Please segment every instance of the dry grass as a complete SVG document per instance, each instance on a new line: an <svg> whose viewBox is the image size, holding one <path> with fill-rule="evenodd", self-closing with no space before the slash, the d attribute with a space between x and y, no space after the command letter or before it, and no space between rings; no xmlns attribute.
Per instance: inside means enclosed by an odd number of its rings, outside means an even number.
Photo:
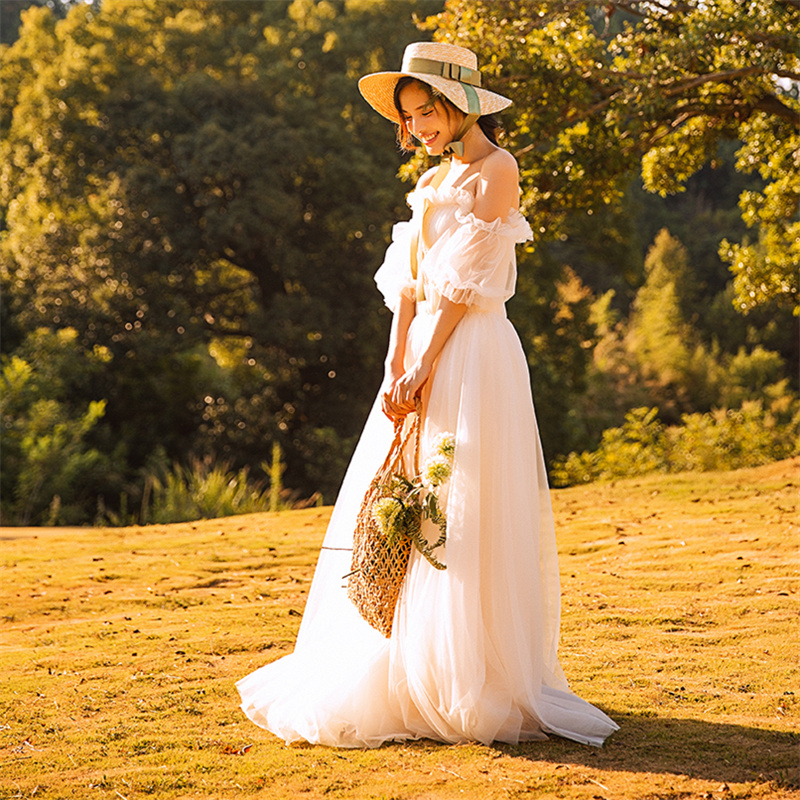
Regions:
<svg viewBox="0 0 800 800"><path fill-rule="evenodd" d="M610 713L623 726L601 751L560 740L516 746L446 746L425 741L357 752L287 746L245 721L238 710L234 681L254 668L291 651L329 509L317 509L148 528L2 530L0 798L24 798L334 798L401 800L456 797L681 800L708 798L798 798L797 558L799 459L750 470L649 478L554 491L563 584L562 660L574 690Z"/></svg>

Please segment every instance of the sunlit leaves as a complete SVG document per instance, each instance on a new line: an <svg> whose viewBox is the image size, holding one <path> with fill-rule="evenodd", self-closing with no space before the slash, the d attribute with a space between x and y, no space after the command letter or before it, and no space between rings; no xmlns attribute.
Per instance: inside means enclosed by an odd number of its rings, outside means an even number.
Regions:
<svg viewBox="0 0 800 800"><path fill-rule="evenodd" d="M742 141L737 168L747 172L757 170L767 183L764 191L741 198L745 221L759 229L759 246L723 247L737 277L738 307L745 308L772 298L797 303L797 263L793 247L799 195L798 84L800 80L800 10L795 3L778 3L767 0L665 3L601 2L573 0L545 3L510 0L451 0L436 22L438 39L466 44L477 50L490 86L514 99L515 105L507 114L510 147L522 163L523 205L538 238L558 237L569 209L593 210L620 199L625 178L639 169L646 189L663 195L680 191L688 178L714 158L723 139Z"/></svg>
<svg viewBox="0 0 800 800"><path fill-rule="evenodd" d="M267 442L279 436L288 462L287 482L307 490L334 491L341 475L332 469L324 488L308 478L317 454L306 426L324 429L328 450L341 460L370 398L348 396L351 385L380 381L383 318L372 280L391 219L403 213L393 132L358 95L355 75L396 63L407 40L419 37L410 15L438 10L438 2L372 0L368 3L183 0L105 0L99 8L76 7L57 24L45 9L31 9L18 41L3 53L4 107L12 109L0 153L0 197L6 216L1 240L4 304L20 333L40 325L77 330L76 348L109 347L115 358L103 378L109 404L105 419L131 446L131 467L139 467L156 444L164 444L170 457L182 457L194 447L241 463L259 464ZM248 344L241 370L213 360L208 345L220 352L223 340ZM325 334L319 338L306 336L310 327Z"/></svg>

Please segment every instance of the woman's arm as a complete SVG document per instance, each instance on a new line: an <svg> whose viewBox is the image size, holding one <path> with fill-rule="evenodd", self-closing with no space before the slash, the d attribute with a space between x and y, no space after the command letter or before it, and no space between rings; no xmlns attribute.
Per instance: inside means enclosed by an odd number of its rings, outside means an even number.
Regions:
<svg viewBox="0 0 800 800"><path fill-rule="evenodd" d="M391 399L396 383L404 373L405 346L409 328L416 312L416 301L407 295L401 295L398 307L393 317L388 350L385 362L385 372L384 383L381 391L383 411L391 420L408 412L400 412Z"/></svg>
<svg viewBox="0 0 800 800"><path fill-rule="evenodd" d="M478 218L487 222L492 222L497 219L505 219L511 210L519 207L519 175L517 162L511 154L503 150L497 150L488 157L480 172L473 214Z"/></svg>
<svg viewBox="0 0 800 800"><path fill-rule="evenodd" d="M410 409L401 410L392 399L396 383L404 373L405 346L408 330L416 312L416 301L408 296L401 296L400 302L393 319L388 351L385 363L385 370L384 383L381 391L383 412L391 419L403 416L414 408L413 403ZM426 171L419 179L415 187L417 191L430 183L437 170L434 166Z"/></svg>
<svg viewBox="0 0 800 800"><path fill-rule="evenodd" d="M467 310L467 305L453 302L443 296L434 315L434 324L429 342L415 363L395 381L389 400L391 410L398 417L415 410L414 399L430 376L434 363L452 332Z"/></svg>

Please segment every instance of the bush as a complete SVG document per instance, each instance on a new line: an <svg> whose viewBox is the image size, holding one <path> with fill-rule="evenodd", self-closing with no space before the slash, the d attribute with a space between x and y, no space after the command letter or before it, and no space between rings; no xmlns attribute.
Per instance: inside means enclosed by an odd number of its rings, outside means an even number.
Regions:
<svg viewBox="0 0 800 800"><path fill-rule="evenodd" d="M105 413L106 400L94 400L87 403L69 403L60 396L64 394L59 369L70 365L76 371L91 369L93 360L71 350L74 331L66 330L55 334L40 330L26 339L32 351L37 344L41 349L26 359L16 355L3 359L0 380L0 432L2 436L3 454L0 482L2 493L2 523L7 524L34 525L80 524L93 519L96 503L96 492L117 485L119 481L121 453L106 454L92 445L92 437Z"/></svg>
<svg viewBox="0 0 800 800"><path fill-rule="evenodd" d="M800 454L798 431L800 423L800 402L782 392L766 409L762 400L745 401L739 409L722 409L704 413L684 414L681 419L682 424L665 428L658 418L658 408L637 408L628 412L623 426L606 430L596 452L573 452L556 460L552 473L553 485L562 487L600 480L609 480L659 472L729 470L758 465Z"/></svg>
<svg viewBox="0 0 800 800"><path fill-rule="evenodd" d="M222 517L277 509L271 508L269 488L265 488L265 482L251 480L247 467L234 472L228 464L213 464L208 458L204 461L195 458L187 468L176 464L159 475L149 475L148 482L151 492L151 504L148 510L145 500L144 516L147 522L160 523L170 523Z"/></svg>
<svg viewBox="0 0 800 800"><path fill-rule="evenodd" d="M725 470L754 466L786 458L798 452L797 427L800 417L796 404L794 416L785 421L770 410L765 410L761 401L747 401L738 409L722 409L703 414L684 415L681 426L670 429L667 434L671 438L669 457L670 471L696 470L700 471Z"/></svg>

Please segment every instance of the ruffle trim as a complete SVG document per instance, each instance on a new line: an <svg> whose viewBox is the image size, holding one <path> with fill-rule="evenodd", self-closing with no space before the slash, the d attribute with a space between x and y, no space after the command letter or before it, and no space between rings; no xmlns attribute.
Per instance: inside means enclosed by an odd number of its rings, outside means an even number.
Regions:
<svg viewBox="0 0 800 800"><path fill-rule="evenodd" d="M475 196L469 191L453 187L442 188L436 188L429 184L421 189L416 189L407 195L407 203L412 210L421 212L425 199L435 205L456 205L462 210L469 210L474 206Z"/></svg>
<svg viewBox="0 0 800 800"><path fill-rule="evenodd" d="M485 302L504 302L510 295L504 287L489 287L474 281L464 281L453 271L446 268L431 275L426 275L426 283L438 294L455 303L471 306Z"/></svg>
<svg viewBox="0 0 800 800"><path fill-rule="evenodd" d="M512 209L504 220L498 218L492 222L488 222L477 217L472 213L459 210L455 212L455 219L459 224L472 226L480 230L513 239L515 243L521 243L532 239L532 229L523 215L516 209Z"/></svg>
<svg viewBox="0 0 800 800"><path fill-rule="evenodd" d="M412 191L407 197L408 206L416 213L421 213L426 199L432 204L441 206L452 205L459 206L454 216L459 224L468 224L485 231L512 238L517 244L533 239L532 228L518 209L512 209L506 218L488 222L477 217L472 212L475 202L475 196L469 191L452 187L441 189L429 185L423 188Z"/></svg>

